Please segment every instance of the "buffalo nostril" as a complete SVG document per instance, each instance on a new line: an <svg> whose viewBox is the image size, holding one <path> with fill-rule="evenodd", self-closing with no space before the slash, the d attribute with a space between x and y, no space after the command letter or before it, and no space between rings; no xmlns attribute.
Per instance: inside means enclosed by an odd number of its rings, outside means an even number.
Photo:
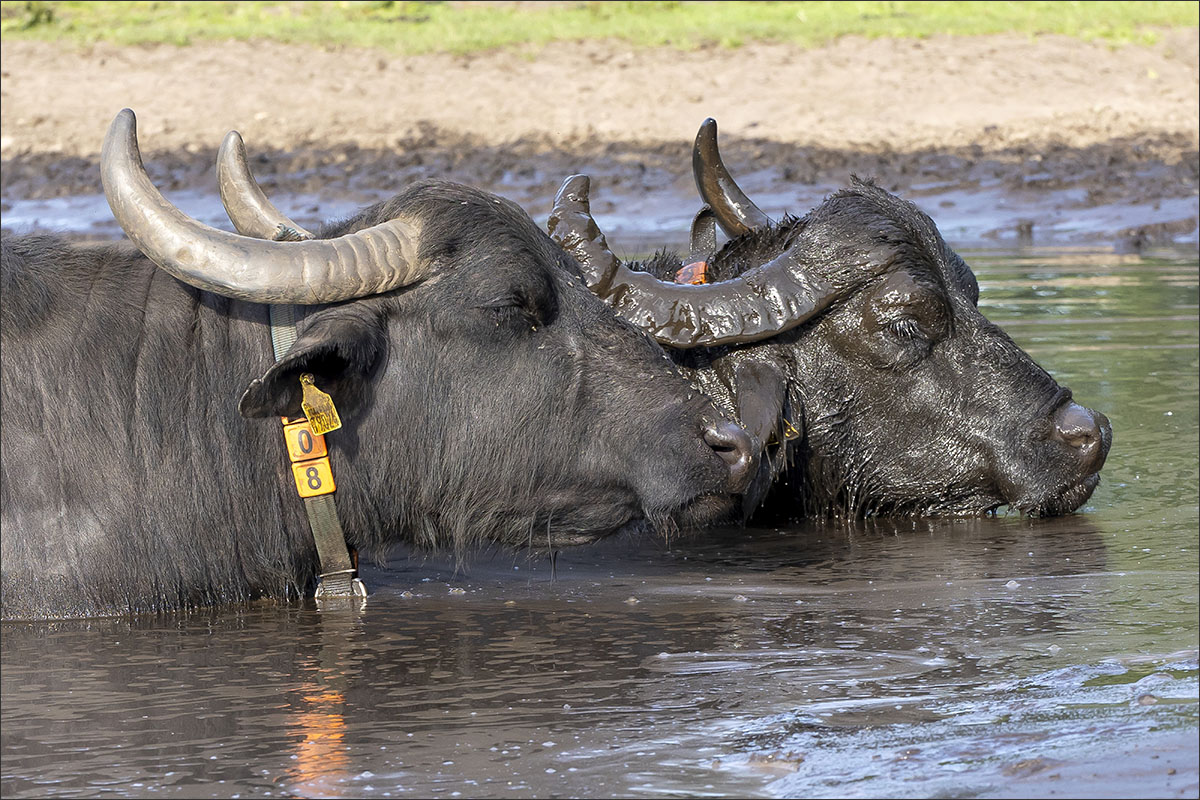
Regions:
<svg viewBox="0 0 1200 800"><path fill-rule="evenodd" d="M1102 463L1107 451L1107 442L1103 431L1109 428L1108 420L1103 415L1072 402L1058 409L1052 416L1053 429L1052 438L1078 451L1081 458L1088 462L1098 460ZM1098 463L1094 469L1100 469Z"/></svg>
<svg viewBox="0 0 1200 800"><path fill-rule="evenodd" d="M734 492L744 491L751 476L751 468L754 458L753 444L749 435L739 426L731 422L726 421L707 425L704 431L704 442L728 465L730 472L730 489Z"/></svg>
<svg viewBox="0 0 1200 800"><path fill-rule="evenodd" d="M1083 448L1099 440L1100 436L1099 424L1093 413L1088 409L1072 402L1060 408L1053 416L1054 429L1053 434L1054 438L1072 447Z"/></svg>

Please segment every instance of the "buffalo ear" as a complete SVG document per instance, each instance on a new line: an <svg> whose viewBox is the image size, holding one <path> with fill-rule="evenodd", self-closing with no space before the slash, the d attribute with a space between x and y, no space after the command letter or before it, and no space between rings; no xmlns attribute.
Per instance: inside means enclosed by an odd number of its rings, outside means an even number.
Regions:
<svg viewBox="0 0 1200 800"><path fill-rule="evenodd" d="M250 382L239 402L239 411L243 417L300 416L302 394L300 375L312 373L316 387L329 394L340 411L352 412L367 400L370 376L386 351L386 330L385 319L356 306L335 306L316 313L303 323L302 332L287 353L261 376Z"/></svg>
<svg viewBox="0 0 1200 800"><path fill-rule="evenodd" d="M786 462L787 448L783 442L802 435L803 427L802 416L794 406L789 408L787 387L782 367L774 363L757 361L744 361L735 367L734 376L738 417L743 427L763 449L765 456L757 473L742 496L743 523L759 508ZM779 444L772 453L766 446L771 440Z"/></svg>
<svg viewBox="0 0 1200 800"><path fill-rule="evenodd" d="M757 361L745 361L735 366L734 375L738 416L744 429L763 444L780 431L786 395L786 384L782 373L775 365Z"/></svg>

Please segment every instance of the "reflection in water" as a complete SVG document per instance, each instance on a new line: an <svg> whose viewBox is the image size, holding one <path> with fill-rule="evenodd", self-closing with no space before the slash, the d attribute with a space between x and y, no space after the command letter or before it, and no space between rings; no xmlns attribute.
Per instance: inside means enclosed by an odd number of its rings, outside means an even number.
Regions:
<svg viewBox="0 0 1200 800"><path fill-rule="evenodd" d="M315 663L302 665L304 679L298 687L299 708L290 727L302 736L294 748L295 768L288 773L288 781L293 791L305 796L320 797L340 797L339 785L350 779L352 764L346 739L346 689L350 680L356 678L352 653L357 638L351 634L361 633L361 615L366 609L353 608L346 604L339 606L326 602L314 622L321 649Z"/></svg>
<svg viewBox="0 0 1200 800"><path fill-rule="evenodd" d="M144 619L5 625L0 643L4 797L171 795L193 797L750 795L1197 794L1197 304L1195 264L1125 260L1110 267L1051 260L978 259L989 316L999 320L1082 400L1110 415L1117 436L1101 485L1082 514L1056 519L888 520L710 532L673 543L616 541L560 554L553 582L549 563L504 553L480 553L465 572L449 561L398 554L392 567L367 571L373 593L364 611L264 604ZM1087 282L1092 274L1120 276L1120 281Z"/></svg>
<svg viewBox="0 0 1200 800"><path fill-rule="evenodd" d="M331 691L313 695L305 695L302 700L309 705L310 710L297 714L295 726L304 736L296 748L296 769L291 777L296 790L312 796L337 796L336 784L344 782L349 776L350 759L346 752L345 739L344 694Z"/></svg>

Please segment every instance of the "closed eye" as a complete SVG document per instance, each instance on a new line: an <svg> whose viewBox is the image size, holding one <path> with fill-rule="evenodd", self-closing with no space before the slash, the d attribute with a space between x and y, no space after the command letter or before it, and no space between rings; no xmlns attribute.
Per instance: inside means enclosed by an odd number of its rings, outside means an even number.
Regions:
<svg viewBox="0 0 1200 800"><path fill-rule="evenodd" d="M537 308L528 304L524 299L513 296L503 296L480 304L476 307L491 316L497 326L516 327L529 327L535 330L543 323Z"/></svg>
<svg viewBox="0 0 1200 800"><path fill-rule="evenodd" d="M916 319L912 317L904 316L891 321L888 325L889 330L896 338L907 340L926 340L927 338Z"/></svg>

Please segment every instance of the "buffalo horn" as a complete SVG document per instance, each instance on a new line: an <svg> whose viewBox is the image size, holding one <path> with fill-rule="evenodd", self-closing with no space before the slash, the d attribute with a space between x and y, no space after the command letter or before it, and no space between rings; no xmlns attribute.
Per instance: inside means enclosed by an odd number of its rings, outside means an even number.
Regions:
<svg viewBox="0 0 1200 800"><path fill-rule="evenodd" d="M289 238L310 239L316 238L283 214L267 198L250 171L243 139L237 131L230 131L223 140L217 155L218 186L222 204L239 234L262 239L279 240L281 232L288 234L294 232L297 236Z"/></svg>
<svg viewBox="0 0 1200 800"><path fill-rule="evenodd" d="M290 242L273 242L225 232L205 225L189 217L170 204L153 185L144 168L137 143L135 115L126 108L116 116L106 136L101 155L101 175L106 197L118 223L138 248L158 266L184 282L221 295L252 302L307 305L334 302L386 292L425 278L429 271L417 261L419 227L411 221L396 219L337 239Z"/></svg>
<svg viewBox="0 0 1200 800"><path fill-rule="evenodd" d="M741 235L753 228L767 226L772 222L741 190L726 169L721 159L717 143L717 126L714 119L708 117L699 129L693 149L693 172L697 188L704 202L710 205L722 230L732 238Z"/></svg>
<svg viewBox="0 0 1200 800"><path fill-rule="evenodd" d="M549 220L549 235L580 262L588 287L613 307L621 317L646 331L660 343L678 348L745 343L762 340L805 322L832 302L836 296L834 289L804 272L792 250L731 280L712 284L684 285L659 280L651 274L626 268L611 251L590 212L589 194L590 180L585 174L567 177L558 193Z"/></svg>

